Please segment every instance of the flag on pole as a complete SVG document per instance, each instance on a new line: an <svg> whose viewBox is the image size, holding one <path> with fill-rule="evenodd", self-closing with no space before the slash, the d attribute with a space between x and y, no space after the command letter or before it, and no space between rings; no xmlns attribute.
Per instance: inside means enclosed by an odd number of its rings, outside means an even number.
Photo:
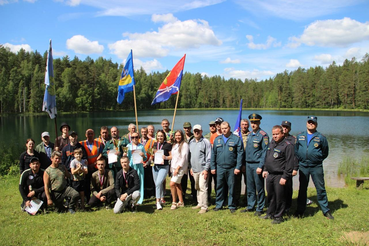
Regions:
<svg viewBox="0 0 369 246"><path fill-rule="evenodd" d="M176 94L177 94L180 88L183 74L183 70L185 61L186 54L180 60L173 68L169 73L160 86L153 101L151 105L162 102L167 101L170 97L171 95Z"/></svg>
<svg viewBox="0 0 369 246"><path fill-rule="evenodd" d="M242 140L243 142L241 129L240 127L242 116L242 107L243 99L241 99L239 112L238 116L234 129L235 129L233 133L241 138L241 142Z"/></svg>
<svg viewBox="0 0 369 246"><path fill-rule="evenodd" d="M46 85L43 103L42 111L46 111L49 115L51 119L55 118L57 114L56 101L55 88L54 79L53 66L52 45L52 41L50 40L48 53L46 66L45 77L45 85Z"/></svg>
<svg viewBox="0 0 369 246"><path fill-rule="evenodd" d="M118 87L118 92L117 101L120 105L122 103L124 99L125 93L133 91L133 87L135 84L134 75L134 71L133 60L132 49L127 58L126 63L122 70L121 76Z"/></svg>

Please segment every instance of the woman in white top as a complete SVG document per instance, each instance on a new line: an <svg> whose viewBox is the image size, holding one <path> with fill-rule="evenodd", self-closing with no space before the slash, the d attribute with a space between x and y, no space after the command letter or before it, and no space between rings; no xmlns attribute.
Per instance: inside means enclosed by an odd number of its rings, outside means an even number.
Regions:
<svg viewBox="0 0 369 246"><path fill-rule="evenodd" d="M181 180L184 174L187 173L188 165L188 157L189 149L188 145L184 140L184 135L181 130L177 130L174 135L174 142L172 148L172 154L171 169L172 177L170 183L171 192L172 196L172 204L171 209L175 209L178 207L184 207L184 202L182 193ZM177 197L178 196L179 201L177 204Z"/></svg>

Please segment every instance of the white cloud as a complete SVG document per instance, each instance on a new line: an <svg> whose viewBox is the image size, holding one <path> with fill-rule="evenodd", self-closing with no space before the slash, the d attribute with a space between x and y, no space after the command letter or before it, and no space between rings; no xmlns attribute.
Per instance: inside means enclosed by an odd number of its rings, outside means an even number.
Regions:
<svg viewBox="0 0 369 246"><path fill-rule="evenodd" d="M173 49L176 50L197 48L208 45L219 46L222 42L218 40L213 31L206 21L202 20L191 20L181 21L177 20L174 22L166 23L156 31L141 33L124 33L123 36L128 38L108 45L111 52L121 58L125 56L121 54L128 54L129 49L133 49L137 51L137 57L161 57L165 56L169 53L169 49ZM161 17L153 19L162 19Z"/></svg>
<svg viewBox="0 0 369 246"><path fill-rule="evenodd" d="M178 20L177 18L173 16L173 14L169 13L171 14L165 14L161 15L157 14L152 15L152 19L151 20L156 23L156 22L160 22L169 23L174 22Z"/></svg>
<svg viewBox="0 0 369 246"><path fill-rule="evenodd" d="M222 64L237 64L241 62L239 59L232 60L232 59L228 57L229 58L227 58L224 60L219 62Z"/></svg>
<svg viewBox="0 0 369 246"><path fill-rule="evenodd" d="M298 60L294 59L290 59L290 60L286 65L286 67L291 68L297 68L302 66L300 62Z"/></svg>
<svg viewBox="0 0 369 246"><path fill-rule="evenodd" d="M316 55L314 56L314 60L321 62L323 64L328 64L332 63L333 59L332 55L330 54L319 54L321 55Z"/></svg>
<svg viewBox="0 0 369 246"><path fill-rule="evenodd" d="M301 37L290 37L290 42L289 47L293 48L297 47L301 44L305 44L309 46L326 46L343 47L347 47L348 45L366 40L369 40L369 22L363 23L353 20L349 18L345 18L337 20L332 20L316 21L309 25L304 31Z"/></svg>
<svg viewBox="0 0 369 246"><path fill-rule="evenodd" d="M16 0L0 0L0 6L3 5L11 3L19 2Z"/></svg>
<svg viewBox="0 0 369 246"><path fill-rule="evenodd" d="M170 0L134 0L136 1L128 0L91 0L87 1L81 1L81 4L87 5L101 10L98 15L111 16L125 16L144 15L161 14L174 13L194 9L200 8L217 4L226 1L224 0L178 0L174 1Z"/></svg>
<svg viewBox="0 0 369 246"><path fill-rule="evenodd" d="M31 3L34 3L38 0L23 0L23 1Z"/></svg>
<svg viewBox="0 0 369 246"><path fill-rule="evenodd" d="M66 5L73 6L77 6L81 4L81 0L55 0L53 1L65 3ZM89 5L88 2L85 4Z"/></svg>
<svg viewBox="0 0 369 246"><path fill-rule="evenodd" d="M233 0L238 4L245 9L252 13L256 16L265 16L269 15L274 16L285 19L296 20L300 20L311 19L330 14L337 12L347 7L355 5L363 1L361 0L349 0L351 1L343 0L300 0L296 1L286 0L247 0L249 1L241 0Z"/></svg>
<svg viewBox="0 0 369 246"><path fill-rule="evenodd" d="M52 52L54 58L55 57L63 57L69 54L66 53L68 52L60 51L55 51L55 50L54 48Z"/></svg>
<svg viewBox="0 0 369 246"><path fill-rule="evenodd" d="M349 49L348 49L345 54L345 56L350 58L354 57L359 58L357 57L361 55L361 49L357 47L353 47Z"/></svg>
<svg viewBox="0 0 369 246"><path fill-rule="evenodd" d="M246 35L246 37L249 41L249 43L247 44L250 49L256 49L260 50L261 49L265 49L263 50L270 48L271 46L276 47L281 46L281 42L276 42L278 41L274 38L270 36L269 35L265 44L255 44L253 41L254 39L252 35Z"/></svg>
<svg viewBox="0 0 369 246"><path fill-rule="evenodd" d="M274 72L265 70L266 71L260 71L256 69L252 70L253 71L245 70L235 70L232 68L227 68L223 70L226 72L226 77L234 78L243 80L246 79L261 79L266 77L270 77L274 75L276 74Z"/></svg>
<svg viewBox="0 0 369 246"><path fill-rule="evenodd" d="M162 45L155 43L149 41L149 40L140 39L138 40L121 40L109 45L108 46L111 52L112 53L116 55L120 58L125 59L130 51L132 49L134 53L134 56L138 58L147 57L162 57L166 56L169 52L169 49L163 48Z"/></svg>
<svg viewBox="0 0 369 246"><path fill-rule="evenodd" d="M76 35L71 38L67 40L66 44L68 49L74 50L75 53L79 54L83 54L87 55L92 54L98 54L102 53L104 49L103 45L99 45L98 41L91 41L81 35Z"/></svg>
<svg viewBox="0 0 369 246"><path fill-rule="evenodd" d="M204 79L205 75L206 77L210 77L208 73L204 72L202 72L201 75Z"/></svg>
<svg viewBox="0 0 369 246"><path fill-rule="evenodd" d="M15 45L9 43L5 43L4 46L5 47L9 48L11 52L16 53L21 49L23 49L28 52L31 52L32 50L30 46L30 45L27 44Z"/></svg>
<svg viewBox="0 0 369 246"><path fill-rule="evenodd" d="M156 70L164 69L161 63L157 60L156 59L144 62L139 59L134 59L134 65L136 70L142 67L145 71L147 73L151 73L151 71Z"/></svg>

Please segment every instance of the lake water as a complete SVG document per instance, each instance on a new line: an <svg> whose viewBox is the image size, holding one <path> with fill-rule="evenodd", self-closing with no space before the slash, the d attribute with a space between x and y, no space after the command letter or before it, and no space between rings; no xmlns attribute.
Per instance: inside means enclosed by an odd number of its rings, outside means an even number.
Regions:
<svg viewBox="0 0 369 246"><path fill-rule="evenodd" d="M318 117L318 131L325 135L328 139L330 150L329 157L324 161L325 176L327 185L331 187L343 187L345 182L337 177L337 171L339 162L345 157L358 159L364 155L369 156L369 151L368 147L369 139L369 131L366 129L369 121L369 113L337 111L311 111L307 110L301 111L255 110L251 111L247 110L243 110L243 118L247 118L250 113L258 113L263 117L260 127L264 130L271 136L271 130L274 125L279 124L284 120L292 122L292 129L291 133L295 135L300 132L306 130L306 117L309 115L314 115ZM0 147L5 147L14 149L19 154L25 150L25 140L30 137L35 140L37 145L41 140L41 133L44 131L49 131L51 135L51 140L55 139L55 133L54 122L45 112L45 115L39 116L9 116L0 118ZM121 136L129 131L127 128L129 123L135 123L135 118L133 110L127 112L110 112L92 113L59 115L57 119L58 125L58 129L62 122L66 122L70 125L72 130L76 131L79 135L79 140L85 140L84 134L86 129L91 128L95 130L97 136L101 126L105 125L109 127L117 126L120 131ZM174 130L181 129L184 122L191 122L192 125L201 124L204 131L204 135L209 132L208 127L208 123L218 117L221 117L230 123L233 130L238 114L238 110L178 110L176 116ZM154 125L156 130L161 128L160 124L162 119L167 118L172 124L173 114L173 110L138 111L138 123L140 128L150 124ZM293 183L298 184L297 180Z"/></svg>

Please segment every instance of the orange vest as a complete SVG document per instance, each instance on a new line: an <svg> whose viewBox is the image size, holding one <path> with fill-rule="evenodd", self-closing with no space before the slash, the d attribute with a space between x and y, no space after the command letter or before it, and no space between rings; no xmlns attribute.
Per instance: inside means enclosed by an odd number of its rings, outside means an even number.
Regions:
<svg viewBox="0 0 369 246"><path fill-rule="evenodd" d="M92 150L90 150L87 143L88 141L86 140L79 143L85 148L87 155L88 161L88 165L92 165L95 164L96 161L98 156L100 155L99 151L101 144L99 141L94 140L92 147Z"/></svg>
<svg viewBox="0 0 369 246"><path fill-rule="evenodd" d="M144 147L146 152L147 158L147 160L143 162L146 163L148 161L151 155L148 153L148 149L151 148L153 148L154 144L156 141L154 138L150 138L152 139L149 139L146 143Z"/></svg>

